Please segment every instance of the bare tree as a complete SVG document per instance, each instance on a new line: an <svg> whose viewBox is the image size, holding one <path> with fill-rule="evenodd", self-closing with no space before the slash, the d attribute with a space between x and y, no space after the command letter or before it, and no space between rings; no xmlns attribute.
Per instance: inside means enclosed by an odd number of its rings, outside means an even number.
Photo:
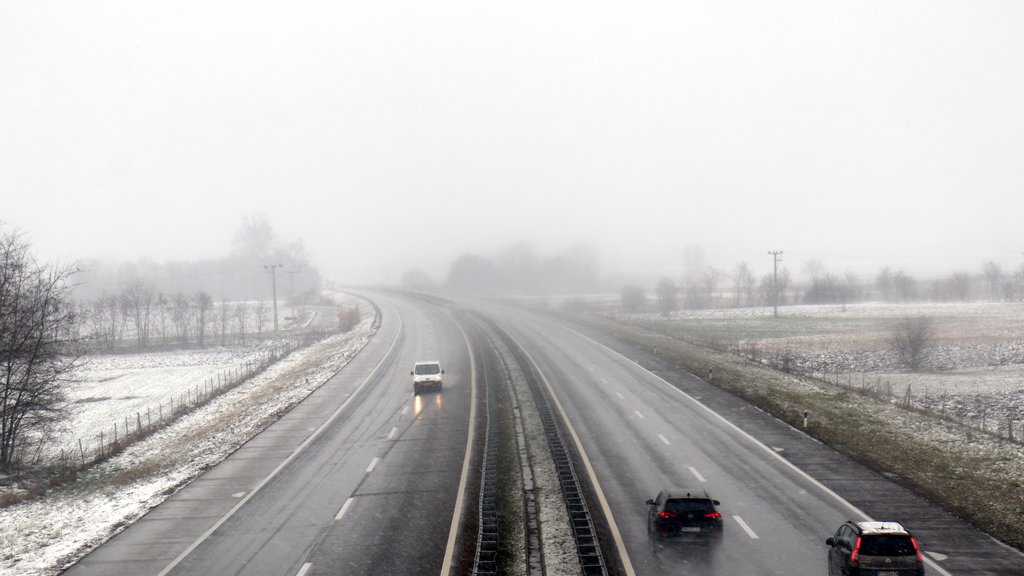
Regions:
<svg viewBox="0 0 1024 576"><path fill-rule="evenodd" d="M663 277L659 282L656 289L658 309L663 315L667 316L676 309L676 299L678 291L678 286L670 277Z"/></svg>
<svg viewBox="0 0 1024 576"><path fill-rule="evenodd" d="M125 309L134 322L138 350L144 350L149 344L153 310L158 301L158 291L151 285L139 279L126 286L122 293L122 301Z"/></svg>
<svg viewBox="0 0 1024 576"><path fill-rule="evenodd" d="M211 296L204 291L200 291L194 295L194 301L197 345L201 348L205 347L205 341L206 327L208 320L208 315L213 305L213 300Z"/></svg>
<svg viewBox="0 0 1024 576"><path fill-rule="evenodd" d="M901 361L912 371L917 371L922 366L927 349L935 338L934 324L931 318L923 316L905 318L897 322L893 327L889 340L891 348L897 353Z"/></svg>
<svg viewBox="0 0 1024 576"><path fill-rule="evenodd" d="M970 277L967 273L960 272L954 274L947 279L947 298L963 302L968 301L970 293Z"/></svg>
<svg viewBox="0 0 1024 576"><path fill-rule="evenodd" d="M734 275L735 307L751 306L753 303L753 294L756 281L747 263L741 261L736 267Z"/></svg>
<svg viewBox="0 0 1024 576"><path fill-rule="evenodd" d="M985 262L983 269L988 288L989 298L992 301L999 301L1001 297L1000 291L1002 282L1002 270L1000 266L993 261Z"/></svg>
<svg viewBox="0 0 1024 576"><path fill-rule="evenodd" d="M875 284L882 301L890 301L893 299L894 291L894 287L893 274L890 268L886 267L880 271L875 280Z"/></svg>
<svg viewBox="0 0 1024 576"><path fill-rule="evenodd" d="M628 312L637 312L642 310L646 303L646 292L642 287L634 285L626 285L621 292L621 301L623 309Z"/></svg>
<svg viewBox="0 0 1024 576"><path fill-rule="evenodd" d="M258 300L255 305L254 312L254 320L256 325L257 335L258 339L262 334L263 329L269 319L269 310L266 301L262 300Z"/></svg>
<svg viewBox="0 0 1024 576"><path fill-rule="evenodd" d="M0 233L0 467L9 468L26 449L33 436L44 432L64 416L66 384L80 357L76 344L74 307L71 303L68 281L75 271L70 267L41 266L29 253L29 246L19 234Z"/></svg>
<svg viewBox="0 0 1024 576"><path fill-rule="evenodd" d="M220 344L222 347L226 346L226 335L228 327L228 319L232 316L231 305L225 297L221 299L219 319L217 323L220 336Z"/></svg>
<svg viewBox="0 0 1024 576"><path fill-rule="evenodd" d="M918 298L918 290L917 281L902 270L899 270L893 278L893 285L897 299L900 301L909 301Z"/></svg>
<svg viewBox="0 0 1024 576"><path fill-rule="evenodd" d="M244 344L246 339L249 311L249 306L247 302L242 301L235 304L234 309L234 314L238 331L240 342Z"/></svg>
<svg viewBox="0 0 1024 576"><path fill-rule="evenodd" d="M192 300L182 292L178 292L171 297L170 308L171 319L179 343L186 347L190 341L194 310Z"/></svg>

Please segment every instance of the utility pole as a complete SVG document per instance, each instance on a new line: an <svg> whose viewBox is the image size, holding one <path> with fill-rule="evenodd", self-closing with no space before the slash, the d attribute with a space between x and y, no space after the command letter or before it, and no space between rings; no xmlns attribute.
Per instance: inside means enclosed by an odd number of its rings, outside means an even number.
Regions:
<svg viewBox="0 0 1024 576"><path fill-rule="evenodd" d="M773 310L773 316L778 318L778 294L777 281L778 263L782 260L778 257L783 254L783 251L770 251L767 253L773 257L773 275L772 288Z"/></svg>
<svg viewBox="0 0 1024 576"><path fill-rule="evenodd" d="M274 329L275 333L278 332L278 311L276 289L276 269L284 266L280 264L263 265L263 267L271 273L272 279L273 310L274 320Z"/></svg>

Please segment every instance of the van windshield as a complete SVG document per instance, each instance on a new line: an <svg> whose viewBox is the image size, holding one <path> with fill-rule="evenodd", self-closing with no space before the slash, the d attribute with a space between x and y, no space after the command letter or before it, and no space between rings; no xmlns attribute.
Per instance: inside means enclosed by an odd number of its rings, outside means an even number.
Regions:
<svg viewBox="0 0 1024 576"><path fill-rule="evenodd" d="M440 373L440 368L439 364L420 364L415 366L415 374L420 375L434 375Z"/></svg>

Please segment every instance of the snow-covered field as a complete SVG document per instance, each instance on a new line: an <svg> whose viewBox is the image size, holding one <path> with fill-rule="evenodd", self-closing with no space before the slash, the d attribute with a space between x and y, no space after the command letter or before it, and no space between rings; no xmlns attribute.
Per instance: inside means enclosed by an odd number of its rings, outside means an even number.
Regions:
<svg viewBox="0 0 1024 576"><path fill-rule="evenodd" d="M915 406L1005 435L1007 423L1012 420L1019 431L1024 419L1024 305L1017 303L917 303L899 304L865 303L861 304L779 307L779 318L773 318L771 308L760 308L678 311L667 318L654 314L636 314L621 317L628 321L636 321L669 327L674 335L738 353L761 362L778 364L782 357L790 357L790 368L850 387L891 394L894 399L909 400ZM920 316L932 319L936 336L927 350L924 369L913 373L903 368L889 343L893 325L902 318Z"/></svg>
<svg viewBox="0 0 1024 576"><path fill-rule="evenodd" d="M51 460L62 453L79 455L80 445L87 458L99 448L101 436L108 445L118 433L123 440L125 430L134 431L140 423L144 428L170 417L175 407L234 379L235 375L265 361L272 351L288 344L279 340L266 340L242 347L157 352L137 354L114 354L92 355L75 375L75 382L69 387L70 417L48 445L44 456Z"/></svg>
<svg viewBox="0 0 1024 576"><path fill-rule="evenodd" d="M164 500L179 487L232 452L329 379L362 349L372 335L373 314L365 314L361 323L348 333L335 335L291 353L262 372L129 447L112 458L81 473L76 481L38 499L0 509L0 574L6 576L53 575ZM73 393L79 399L88 399L73 425L83 430L94 424L105 427L110 417L123 419L125 410L138 411L199 382L225 368L244 362L253 351L244 349L195 353L124 355L94 362L83 374L90 374Z"/></svg>

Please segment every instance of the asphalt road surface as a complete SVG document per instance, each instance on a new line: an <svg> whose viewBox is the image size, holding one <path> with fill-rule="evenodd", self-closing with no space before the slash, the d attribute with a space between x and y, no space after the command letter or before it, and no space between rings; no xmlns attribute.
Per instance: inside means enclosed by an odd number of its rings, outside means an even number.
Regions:
<svg viewBox="0 0 1024 576"><path fill-rule="evenodd" d="M536 314L468 298L454 306L431 299L374 291L384 317L378 335L345 369L274 425L66 572L72 575L184 575L447 574L464 486L475 406L473 338L457 323L453 308L470 308L492 319L516 339L534 363L573 430L567 442L585 453L586 466L580 472L596 488L609 531L606 547L616 553L622 574L788 575L825 574L825 540L845 519L902 519L919 537L929 561L928 574L1024 575L1024 556L1009 550L882 477L859 466L797 431L690 375L667 369L658 360ZM663 488L706 488L721 503L726 535L717 547L654 541L648 536L646 500ZM443 392L413 397L409 371L415 360L440 359L446 371Z"/></svg>

